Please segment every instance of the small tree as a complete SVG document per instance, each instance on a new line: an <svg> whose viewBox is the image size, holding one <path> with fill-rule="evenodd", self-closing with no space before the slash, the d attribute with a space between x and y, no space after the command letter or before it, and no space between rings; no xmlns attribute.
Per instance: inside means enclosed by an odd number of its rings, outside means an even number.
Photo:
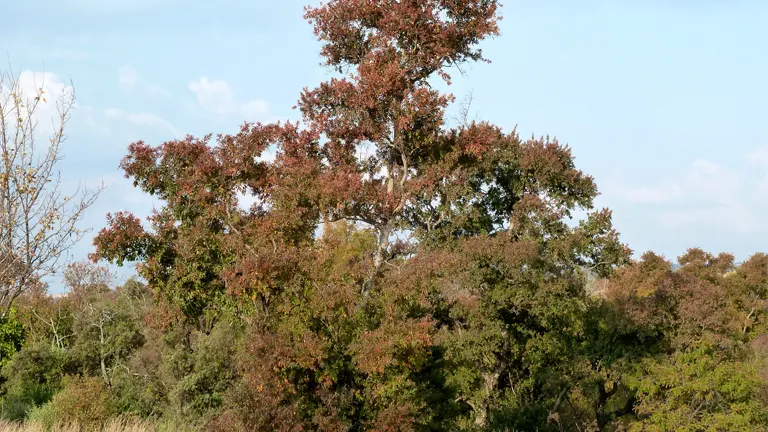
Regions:
<svg viewBox="0 0 768 432"><path fill-rule="evenodd" d="M17 74L9 70L0 72L0 317L7 315L14 300L31 284L58 271L64 263L65 254L85 233L76 226L102 189L90 190L80 187L70 195L63 195L60 173L55 167L63 156L61 147L66 138L64 130L74 106L75 96L71 86L65 87L55 102L56 109L48 142L39 142L47 131L37 130L42 108L49 104L44 82L39 83L26 71Z"/></svg>

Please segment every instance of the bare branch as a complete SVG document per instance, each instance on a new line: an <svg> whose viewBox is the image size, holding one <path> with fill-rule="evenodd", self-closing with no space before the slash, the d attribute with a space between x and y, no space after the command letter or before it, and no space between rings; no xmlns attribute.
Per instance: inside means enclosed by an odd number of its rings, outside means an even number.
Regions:
<svg viewBox="0 0 768 432"><path fill-rule="evenodd" d="M14 300L35 282L58 272L66 263L68 250L78 242L87 231L77 228L87 209L93 204L104 186L91 190L81 186L68 197L63 194L61 176L56 166L63 158L61 147L66 140L65 129L74 106L75 96L72 86L65 86L58 96L47 94L44 74L39 83L36 76L29 76L27 71L15 73L11 69L0 72L0 314L6 315ZM39 121L46 116L46 109L54 108L49 131L38 129Z"/></svg>

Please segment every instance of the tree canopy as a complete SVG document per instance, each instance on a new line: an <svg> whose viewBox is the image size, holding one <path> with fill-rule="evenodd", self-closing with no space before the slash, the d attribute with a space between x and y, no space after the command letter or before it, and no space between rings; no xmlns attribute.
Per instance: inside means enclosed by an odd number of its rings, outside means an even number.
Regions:
<svg viewBox="0 0 768 432"><path fill-rule="evenodd" d="M498 34L499 4L494 0L334 0L305 10L322 47L323 63L338 73L331 79L301 93L297 105L302 117L298 123L244 124L237 133L184 138L155 145L132 142L120 166L137 187L163 203L145 222L127 210L107 215L108 225L94 238L93 262L136 263L140 277L116 288L102 269L83 262L68 269L69 295L57 301L34 290L21 297L17 315L27 341L4 368L6 401L96 423L118 413L177 420L209 430L436 431L558 430L599 431L639 430L763 430L768 426L765 334L768 258L760 254L737 266L732 256L691 249L679 259L680 269L650 251L636 261L611 224L611 211L593 207L598 192L594 179L577 168L569 147L550 137L523 139L519 134L482 121L450 123L445 114L455 98L434 85L470 62L485 61L479 43ZM21 389L27 381L36 383L35 392Z"/></svg>

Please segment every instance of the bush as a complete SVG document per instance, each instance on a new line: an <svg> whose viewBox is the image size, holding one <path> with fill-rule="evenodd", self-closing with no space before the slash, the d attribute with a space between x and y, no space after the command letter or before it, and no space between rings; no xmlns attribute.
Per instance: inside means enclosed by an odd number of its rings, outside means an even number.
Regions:
<svg viewBox="0 0 768 432"><path fill-rule="evenodd" d="M56 423L56 414L54 406L50 403L36 407L29 411L26 423L29 424L35 424L47 431L51 430Z"/></svg>
<svg viewBox="0 0 768 432"><path fill-rule="evenodd" d="M36 407L47 403L61 387L61 380L66 370L67 357L65 352L46 343L39 343L32 345L26 346L16 353L2 369L2 375L5 380L2 417L9 420L21 420L26 418L28 411Z"/></svg>
<svg viewBox="0 0 768 432"><path fill-rule="evenodd" d="M12 309L9 315L0 318L0 367L6 364L16 352L20 350L24 341L25 335L24 328L20 321L15 318L15 310Z"/></svg>
<svg viewBox="0 0 768 432"><path fill-rule="evenodd" d="M29 411L35 407L35 404L17 395L7 395L2 402L2 419L13 421L23 421L27 416Z"/></svg>
<svg viewBox="0 0 768 432"><path fill-rule="evenodd" d="M101 379L93 377L67 377L63 380L64 388L54 396L50 403L54 418L56 422L71 423L77 423L85 427L98 428L106 424L109 419L116 415L117 411L115 402L109 390ZM48 416L49 414L44 412L42 415Z"/></svg>

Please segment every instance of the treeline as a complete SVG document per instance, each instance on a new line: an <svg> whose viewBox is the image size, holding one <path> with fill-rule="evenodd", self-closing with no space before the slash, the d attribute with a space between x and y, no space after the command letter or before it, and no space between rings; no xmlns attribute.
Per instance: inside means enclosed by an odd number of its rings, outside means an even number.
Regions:
<svg viewBox="0 0 768 432"><path fill-rule="evenodd" d="M22 258L31 256L23 247L3 252L14 265L0 280L9 299L2 323L2 415L48 425L64 420L95 429L115 418L140 418L175 430L181 427L217 431L668 431L756 431L768 428L767 255L759 254L736 266L732 256L692 249L678 259L679 268L649 252L636 262L612 225L610 210L592 208L598 190L592 178L576 168L569 148L550 138L526 139L485 122L447 122L444 116L454 97L433 87L453 69L484 58L476 44L498 33L498 3L493 0L336 0L305 10L322 45L323 59L340 75L300 94L301 123L245 124L237 134L186 138L155 145L133 142L120 166L136 186L162 203L145 221L124 210L107 216L108 225L95 236L92 261L67 268L68 294L51 298ZM97 262L135 263L140 278L115 287Z"/></svg>
<svg viewBox="0 0 768 432"><path fill-rule="evenodd" d="M571 281L570 292L525 276L520 263L504 272L518 282L473 290L457 281L481 277L489 268L460 266L432 280L434 301L411 305L405 310L430 309L428 321L403 314L393 320L377 308L354 311L356 295L331 288L306 290L305 297L274 307L273 327L265 328L260 305L231 301L207 310L192 323L136 279L115 287L105 268L86 263L71 265L66 272L68 294L53 298L40 287L24 293L2 326L2 416L9 420L25 420L48 426L72 422L94 430L116 417L142 418L172 430L424 430L759 431L768 427L768 341L765 300L768 288L768 255L758 254L734 269L731 255L714 256L694 248L679 259L682 267L673 271L669 262L651 253L604 279ZM340 224L314 246L324 251L321 266L329 279L344 278L375 239L371 233ZM469 261L481 260L485 253L473 249ZM409 279L423 271L411 269Z"/></svg>

